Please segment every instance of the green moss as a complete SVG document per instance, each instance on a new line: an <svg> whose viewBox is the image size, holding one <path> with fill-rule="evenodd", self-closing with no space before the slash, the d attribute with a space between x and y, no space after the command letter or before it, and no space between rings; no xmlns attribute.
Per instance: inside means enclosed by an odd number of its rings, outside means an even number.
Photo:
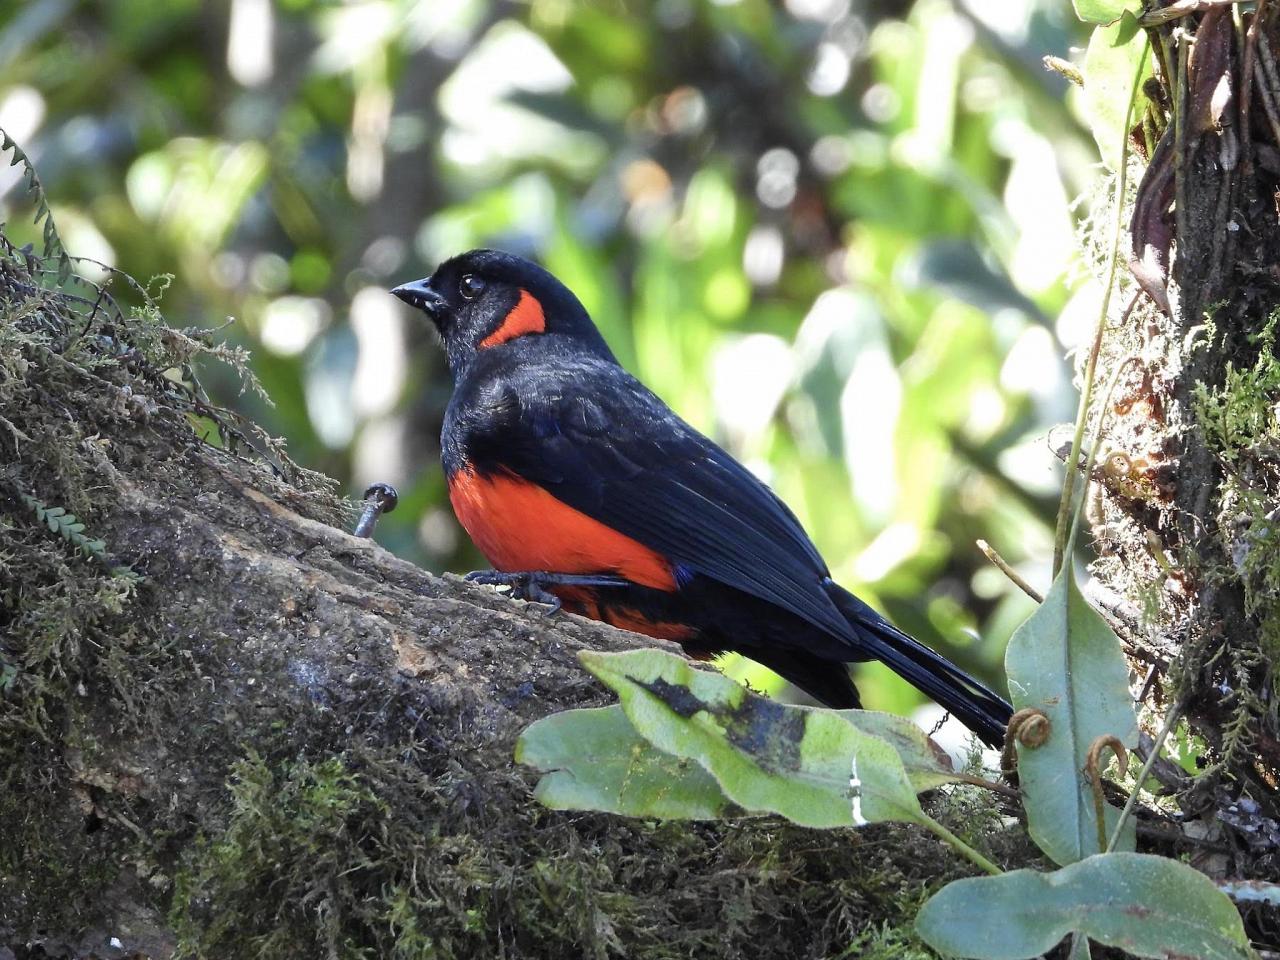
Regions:
<svg viewBox="0 0 1280 960"><path fill-rule="evenodd" d="M1280 397L1280 360L1275 356L1276 328L1279 314L1272 317L1252 341L1257 353L1251 364L1241 368L1230 362L1226 365L1222 385L1212 388L1203 383L1196 384L1193 410L1207 445L1225 462L1237 464L1257 453L1259 444L1276 437L1278 429L1275 406Z"/></svg>
<svg viewBox="0 0 1280 960"><path fill-rule="evenodd" d="M228 788L232 811L221 832L205 834L188 849L170 914L182 957L329 956L341 958L606 957L861 956L931 957L909 931L913 916L933 888L960 870L932 840L903 827L819 833L768 820L707 826L613 820L602 816L552 813L533 805L514 771L490 770L470 784L431 776L399 756L370 754L272 763L255 754L238 763ZM963 830L952 811L988 825L986 802L948 800L938 811Z"/></svg>
<svg viewBox="0 0 1280 960"><path fill-rule="evenodd" d="M304 761L287 764L274 772L256 753L235 766L231 790L232 807L228 827L215 839L199 838L188 866L179 873L170 917L182 943L178 956L370 956L369 951L353 943L350 932L364 920L383 921L377 914L380 891L366 889L365 879L380 861L387 809L337 758L314 764Z"/></svg>
<svg viewBox="0 0 1280 960"><path fill-rule="evenodd" d="M1251 340L1249 357L1240 364L1228 363L1221 386L1196 385L1193 412L1205 443L1221 465L1222 479L1217 491L1217 557L1199 550L1198 572L1211 589L1241 589L1245 616L1250 619L1251 630L1233 632L1229 645L1210 635L1203 647L1187 649L1187 675L1211 665L1226 676L1231 690L1223 702L1231 714L1224 727L1217 769L1228 769L1238 762L1249 763L1253 739L1260 729L1280 730L1280 675L1270 667L1280 655L1280 515L1274 506L1280 499L1280 359L1276 354L1276 331L1280 315L1275 313ZM1270 677L1270 694L1262 694L1267 681L1253 682L1253 678Z"/></svg>
<svg viewBox="0 0 1280 960"><path fill-rule="evenodd" d="M1225 475L1219 493L1219 526L1223 552L1234 569L1223 574L1238 576L1245 590L1246 611L1250 616L1265 608L1276 608L1280 599L1280 524L1273 508L1280 491L1280 360L1275 353L1277 316L1273 316L1256 339L1256 357L1250 365L1240 368L1228 363L1222 385L1214 388L1197 383L1193 410L1206 444L1223 465Z"/></svg>
<svg viewBox="0 0 1280 960"><path fill-rule="evenodd" d="M937 955L923 945L911 930L903 930L884 925L878 928L861 932L838 956L839 960L902 960L933 960Z"/></svg>

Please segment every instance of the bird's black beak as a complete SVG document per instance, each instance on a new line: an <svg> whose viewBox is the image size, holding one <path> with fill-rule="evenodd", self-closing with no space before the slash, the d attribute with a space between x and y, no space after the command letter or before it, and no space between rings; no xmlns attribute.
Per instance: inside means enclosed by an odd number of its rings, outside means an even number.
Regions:
<svg viewBox="0 0 1280 960"><path fill-rule="evenodd" d="M438 318L448 303L443 296L430 286L430 277L397 286L389 292L407 304L422 310L433 318Z"/></svg>

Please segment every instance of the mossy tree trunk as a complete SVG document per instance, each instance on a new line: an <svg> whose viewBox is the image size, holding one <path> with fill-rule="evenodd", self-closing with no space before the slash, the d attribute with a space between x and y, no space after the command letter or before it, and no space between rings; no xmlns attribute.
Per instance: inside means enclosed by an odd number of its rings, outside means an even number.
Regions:
<svg viewBox="0 0 1280 960"><path fill-rule="evenodd" d="M514 738L531 720L565 708L604 703L609 697L576 662L577 649L627 649L642 638L568 616L552 617L456 579L439 579L350 534L351 512L322 479L292 466L276 443L205 400L191 369L200 353L243 365L235 351L166 327L153 305L126 317L89 285L59 283L56 265L13 250L0 240L0 956L50 956L365 957L819 957L874 940L895 955L910 956L910 918L931 885L967 870L931 839L905 828L812 834L766 818L725 825L663 824L545 810L530 796L535 777L512 761ZM954 826L978 844L991 821L969 814Z"/></svg>
<svg viewBox="0 0 1280 960"><path fill-rule="evenodd" d="M1280 84L1271 50L1280 50L1276 19L1268 7L1265 22L1222 4L1150 28L1156 77L1137 101L1139 123L1131 141L1144 163L1128 216L1133 278L1125 278L1102 338L1090 426L1104 437L1088 505L1100 558L1094 565L1095 595L1117 620L1135 656L1135 690L1143 690L1154 727L1175 703L1207 746L1195 778L1163 766L1164 778L1191 819L1200 818L1231 851L1215 870L1231 875L1274 878L1280 871L1280 562L1280 367L1275 351L1275 326L1280 308L1280 221L1277 217Z"/></svg>

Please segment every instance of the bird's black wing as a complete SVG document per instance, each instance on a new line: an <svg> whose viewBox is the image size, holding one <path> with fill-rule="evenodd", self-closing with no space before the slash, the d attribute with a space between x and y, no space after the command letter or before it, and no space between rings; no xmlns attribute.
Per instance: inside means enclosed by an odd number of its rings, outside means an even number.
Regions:
<svg viewBox="0 0 1280 960"><path fill-rule="evenodd" d="M618 366L588 359L560 364L553 384L536 379L503 385L503 416L486 418L492 429L471 434L468 444L470 459L481 469L504 469L547 490L561 501L662 554L675 564L677 578L698 574L729 585L784 608L838 638L857 646L857 636L827 594L828 568L793 514L765 485L726 452L679 418L654 394Z"/></svg>

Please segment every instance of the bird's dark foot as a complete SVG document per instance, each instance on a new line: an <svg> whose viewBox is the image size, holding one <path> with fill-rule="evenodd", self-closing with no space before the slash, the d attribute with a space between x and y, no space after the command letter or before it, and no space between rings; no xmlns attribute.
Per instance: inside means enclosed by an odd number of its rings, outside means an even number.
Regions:
<svg viewBox="0 0 1280 960"><path fill-rule="evenodd" d="M366 538L371 537L378 518L383 514L393 512L398 502L398 494L394 487L389 484L379 482L371 485L366 489L364 496L365 506L353 532L356 537Z"/></svg>
<svg viewBox="0 0 1280 960"><path fill-rule="evenodd" d="M553 614L561 609L561 599L546 588L557 586L593 587L616 587L627 586L631 583L624 578L606 575L581 575L539 571L506 572L493 570L482 570L469 573L464 578L471 582L508 588L513 598L540 603L548 606L547 615Z"/></svg>

